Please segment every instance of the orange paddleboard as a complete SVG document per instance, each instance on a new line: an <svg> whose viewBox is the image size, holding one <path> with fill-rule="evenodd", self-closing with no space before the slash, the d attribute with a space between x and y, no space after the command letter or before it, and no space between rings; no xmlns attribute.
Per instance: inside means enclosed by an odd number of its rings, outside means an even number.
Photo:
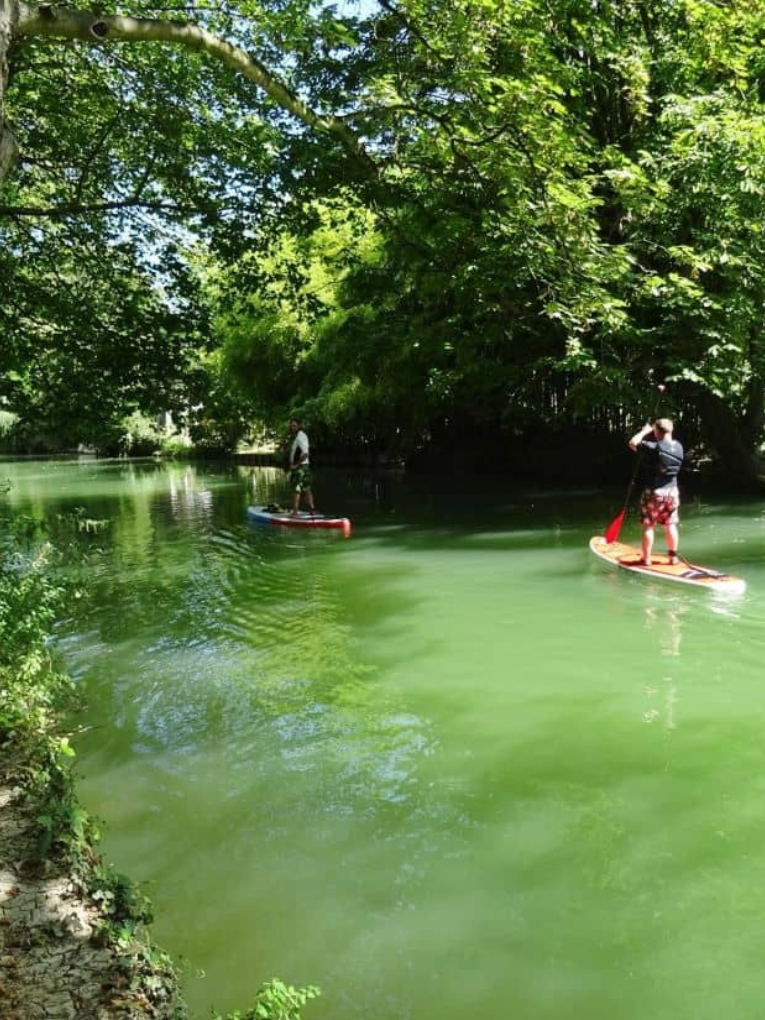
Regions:
<svg viewBox="0 0 765 1020"><path fill-rule="evenodd" d="M641 565L641 549L619 541L608 543L603 536L597 536L590 539L590 550L598 557L613 566L651 578L704 588L710 591L733 594L739 594L745 591L746 583L742 578L690 563L681 557L673 564L666 554L653 554L651 566Z"/></svg>

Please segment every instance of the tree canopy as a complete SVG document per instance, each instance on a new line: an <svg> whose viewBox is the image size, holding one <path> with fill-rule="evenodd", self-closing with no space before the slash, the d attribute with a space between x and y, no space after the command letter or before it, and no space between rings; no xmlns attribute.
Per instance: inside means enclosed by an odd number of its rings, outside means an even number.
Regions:
<svg viewBox="0 0 765 1020"><path fill-rule="evenodd" d="M762 198L765 185L765 17L754 8L701 0L456 0L381 0L371 9L278 0L181 4L51 8L0 0L5 131L0 145L1 191L0 400L30 426L93 437L127 411L202 408L232 443L254 418L272 424L299 408L327 444L410 457L421 449L555 446L570 430L622 440L625 427L652 407L656 381L668 381L669 406L696 452L711 455L728 478L756 483L765 421L765 363L760 312L763 303Z"/></svg>

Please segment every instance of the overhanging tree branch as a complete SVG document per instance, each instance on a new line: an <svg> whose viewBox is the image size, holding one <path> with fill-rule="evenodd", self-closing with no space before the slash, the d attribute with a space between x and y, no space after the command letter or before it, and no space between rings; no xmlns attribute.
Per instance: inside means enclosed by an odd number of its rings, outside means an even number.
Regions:
<svg viewBox="0 0 765 1020"><path fill-rule="evenodd" d="M177 21L104 15L57 6L30 4L13 0L0 0L0 29L4 22L10 24L10 40L37 37L75 40L92 44L115 42L163 42L178 45L207 54L225 64L262 89L275 103L314 131L336 138L351 155L361 163L367 176L377 175L377 166L362 142L339 117L319 115L272 74L263 64L240 48L192 23ZM0 44L0 66L5 55ZM0 160L0 180L3 175L3 164ZM0 105L2 101L2 86L0 86Z"/></svg>
<svg viewBox="0 0 765 1020"><path fill-rule="evenodd" d="M108 201L100 203L66 203L55 206L28 206L0 205L0 216L51 219L56 220L91 213L101 213L132 209L179 214L200 213L211 214L211 206L187 206L169 202L140 200L142 199L135 197L122 200Z"/></svg>

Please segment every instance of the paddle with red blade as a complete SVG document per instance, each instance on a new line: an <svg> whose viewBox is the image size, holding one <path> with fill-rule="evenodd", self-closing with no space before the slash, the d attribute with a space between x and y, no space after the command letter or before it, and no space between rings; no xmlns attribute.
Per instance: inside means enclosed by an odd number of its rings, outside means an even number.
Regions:
<svg viewBox="0 0 765 1020"><path fill-rule="evenodd" d="M640 455L638 454L622 508L620 512L609 525L605 532L604 536L606 543L611 544L618 538L622 525L626 515L631 495L641 462ZM653 414L652 420L655 418L658 407L658 401L666 389L666 385L660 384L657 386L658 395Z"/></svg>

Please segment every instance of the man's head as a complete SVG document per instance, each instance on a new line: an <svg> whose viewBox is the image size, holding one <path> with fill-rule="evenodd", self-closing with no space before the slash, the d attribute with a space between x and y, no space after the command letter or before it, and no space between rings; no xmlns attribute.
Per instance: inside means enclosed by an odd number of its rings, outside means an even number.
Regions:
<svg viewBox="0 0 765 1020"><path fill-rule="evenodd" d="M292 417L289 422L289 428L290 432L294 434L298 432L301 424L299 419Z"/></svg>
<svg viewBox="0 0 765 1020"><path fill-rule="evenodd" d="M671 419L665 418L659 418L654 421L653 427L654 435L659 441L667 436L672 436L673 430L673 423Z"/></svg>

